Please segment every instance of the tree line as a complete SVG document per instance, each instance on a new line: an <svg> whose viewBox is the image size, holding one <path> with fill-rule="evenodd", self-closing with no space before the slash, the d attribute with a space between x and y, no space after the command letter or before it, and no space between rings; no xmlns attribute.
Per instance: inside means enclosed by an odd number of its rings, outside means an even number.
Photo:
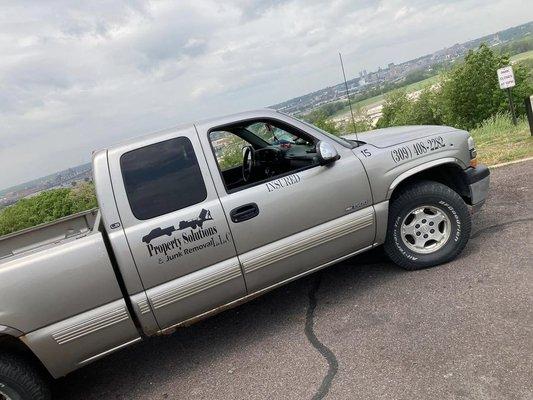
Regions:
<svg viewBox="0 0 533 400"><path fill-rule="evenodd" d="M67 188L55 189L43 192L33 197L22 199L13 205L0 211L0 236L44 223L51 222L59 218L97 207L97 202L93 183L84 182L72 188Z"/></svg>
<svg viewBox="0 0 533 400"><path fill-rule="evenodd" d="M447 125L463 129L473 129L492 116L509 111L509 105L506 91L500 89L496 72L499 68L510 65L509 55L496 52L483 43L477 50L468 52L463 62L443 74L438 82L422 90L414 99L404 90L394 91L387 96L382 110L383 114L377 124L378 128L391 126L420 124L435 125ZM524 99L533 93L531 70L524 63L515 63L513 67L516 85L511 92L518 116L526 113Z"/></svg>

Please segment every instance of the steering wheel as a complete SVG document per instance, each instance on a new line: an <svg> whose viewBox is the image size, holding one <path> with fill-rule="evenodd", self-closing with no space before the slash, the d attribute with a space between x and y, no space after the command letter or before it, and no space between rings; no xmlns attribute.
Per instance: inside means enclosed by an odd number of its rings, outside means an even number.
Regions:
<svg viewBox="0 0 533 400"><path fill-rule="evenodd" d="M252 146L244 146L243 149L243 155L242 174L244 182L250 182L253 174L253 167L255 163L255 151Z"/></svg>

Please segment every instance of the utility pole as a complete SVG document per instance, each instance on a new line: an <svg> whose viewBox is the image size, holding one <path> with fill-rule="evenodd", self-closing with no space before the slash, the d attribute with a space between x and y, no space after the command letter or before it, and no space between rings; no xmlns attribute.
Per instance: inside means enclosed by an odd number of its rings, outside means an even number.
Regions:
<svg viewBox="0 0 533 400"><path fill-rule="evenodd" d="M531 136L533 136L533 96L531 96L524 99L529 126L530 128Z"/></svg>

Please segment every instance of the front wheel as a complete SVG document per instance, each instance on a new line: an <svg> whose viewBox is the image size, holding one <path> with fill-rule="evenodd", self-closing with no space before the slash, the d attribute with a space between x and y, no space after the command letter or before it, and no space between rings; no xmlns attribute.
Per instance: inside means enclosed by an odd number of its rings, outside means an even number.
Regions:
<svg viewBox="0 0 533 400"><path fill-rule="evenodd" d="M424 181L404 189L390 204L388 229L385 244L385 251L392 261L405 269L414 270L438 265L453 260L464 248L469 239L471 227L471 220L469 211L465 203L457 193L445 185L430 181Z"/></svg>
<svg viewBox="0 0 533 400"><path fill-rule="evenodd" d="M43 378L38 371L25 361L16 357L9 355L0 354L0 400L47 400L51 399L51 395L47 383Z"/></svg>

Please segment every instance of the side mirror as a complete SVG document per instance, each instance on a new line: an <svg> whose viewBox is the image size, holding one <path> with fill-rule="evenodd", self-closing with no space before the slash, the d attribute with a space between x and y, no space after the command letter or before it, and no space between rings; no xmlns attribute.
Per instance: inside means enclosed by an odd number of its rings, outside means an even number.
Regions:
<svg viewBox="0 0 533 400"><path fill-rule="evenodd" d="M319 141L316 147L318 156L319 164L322 165L326 165L334 162L340 158L340 157L336 149L332 145L327 142Z"/></svg>

